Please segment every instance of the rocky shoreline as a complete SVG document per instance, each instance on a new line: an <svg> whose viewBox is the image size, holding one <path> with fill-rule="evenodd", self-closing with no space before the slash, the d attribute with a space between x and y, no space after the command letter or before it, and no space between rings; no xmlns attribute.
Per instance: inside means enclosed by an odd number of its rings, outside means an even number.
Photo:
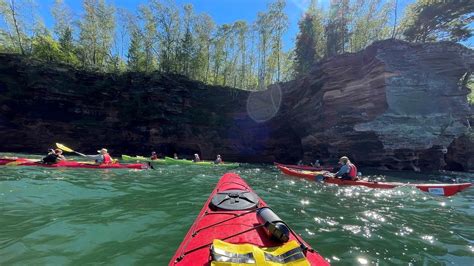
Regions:
<svg viewBox="0 0 474 266"><path fill-rule="evenodd" d="M332 162L342 155L347 155L360 166L402 170L445 170L474 171L473 109L467 102L468 89L463 81L474 69L474 51L461 45L447 42L438 43L412 44L396 40L387 40L375 43L359 53L337 56L315 65L310 73L293 81L271 86L268 91L257 93L203 84L178 75L155 73L102 74L75 69L65 65L46 63L10 54L0 54L0 133L0 151L42 153L55 142L66 143L81 151L90 152L105 146L114 154L148 154L152 149L168 155L176 152L190 157L193 153L200 153L203 159L212 159L220 153L225 160L255 163L288 162L293 163L301 159L312 161L317 158L325 162Z"/></svg>

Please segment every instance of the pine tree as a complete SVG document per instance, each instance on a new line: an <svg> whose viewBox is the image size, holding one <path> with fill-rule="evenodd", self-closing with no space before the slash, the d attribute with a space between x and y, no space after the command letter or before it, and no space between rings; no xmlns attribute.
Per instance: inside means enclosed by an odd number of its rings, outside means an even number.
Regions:
<svg viewBox="0 0 474 266"><path fill-rule="evenodd" d="M474 2L469 0L448 1L440 0L420 0L410 5L407 9L402 25L403 35L408 41L421 42L448 40L459 42L467 39L472 36L472 27L469 26L472 21L472 13L474 9Z"/></svg>
<svg viewBox="0 0 474 266"><path fill-rule="evenodd" d="M132 32L131 36L130 45L128 50L127 59L127 66L128 70L135 72L141 72L146 70L145 63L145 56L142 38L140 37L142 36L138 30L136 30Z"/></svg>
<svg viewBox="0 0 474 266"><path fill-rule="evenodd" d="M307 73L313 64L316 57L315 40L313 24L314 17L310 13L306 13L303 17L298 24L299 28L299 32L297 36L296 42L295 53L295 72L300 75Z"/></svg>

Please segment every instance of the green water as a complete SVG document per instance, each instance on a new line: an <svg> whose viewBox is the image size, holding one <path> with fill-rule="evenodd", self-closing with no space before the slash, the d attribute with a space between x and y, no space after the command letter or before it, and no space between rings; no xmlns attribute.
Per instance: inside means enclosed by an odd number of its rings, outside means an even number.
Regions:
<svg viewBox="0 0 474 266"><path fill-rule="evenodd" d="M126 265L166 265L170 259L224 170L220 169L194 166L160 166L154 171L129 170L51 169L36 167L0 167L0 265L83 265L87 264ZM391 190L375 190L359 187L345 187L329 186L285 176L270 166L247 165L234 170L241 175L268 204L297 232L322 255L336 265L372 264L453 265L474 265L474 189L472 188L453 197L435 197L408 187ZM474 180L473 176L465 175L467 179ZM400 180L388 176L387 180Z"/></svg>

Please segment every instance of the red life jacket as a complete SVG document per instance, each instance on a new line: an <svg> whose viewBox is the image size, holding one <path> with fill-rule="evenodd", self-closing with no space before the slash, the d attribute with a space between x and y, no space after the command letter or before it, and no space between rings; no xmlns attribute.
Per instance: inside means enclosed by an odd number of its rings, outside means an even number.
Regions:
<svg viewBox="0 0 474 266"><path fill-rule="evenodd" d="M349 171L348 176L352 178L351 179L355 180L357 177L357 168L354 164L350 163L348 163Z"/></svg>
<svg viewBox="0 0 474 266"><path fill-rule="evenodd" d="M102 163L105 164L109 164L113 163L112 157L107 153L108 154L103 154L103 159L104 159Z"/></svg>

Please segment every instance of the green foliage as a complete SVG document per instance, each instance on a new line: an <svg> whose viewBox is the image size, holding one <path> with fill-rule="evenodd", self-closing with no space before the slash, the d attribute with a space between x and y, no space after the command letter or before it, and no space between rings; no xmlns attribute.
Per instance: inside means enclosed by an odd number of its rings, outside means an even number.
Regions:
<svg viewBox="0 0 474 266"><path fill-rule="evenodd" d="M472 21L472 16L474 8L474 2L470 0L458 0L454 1L438 0L418 0L408 7L403 21L401 26L403 31L403 35L408 41L421 42L448 40L457 42L465 40L472 36L472 27L469 26Z"/></svg>
<svg viewBox="0 0 474 266"><path fill-rule="evenodd" d="M284 51L282 38L288 28L288 18L284 11L287 0L272 0L265 11L259 13L255 22L238 21L218 26L208 14L194 14L192 5L179 6L174 0L149 0L139 6L136 13L129 12L115 8L110 0L82 0L83 12L76 17L63 0L55 0L51 10L55 23L51 30L46 29L39 20L31 0L0 0L0 51L23 54L47 61L61 62L98 71L118 73L125 71L144 72L159 71L179 74L210 84L235 87L249 90L264 89L270 84L291 79L297 74L306 73L312 65L326 57L362 50L374 41L389 38L396 28L390 22L395 0L332 0L327 12L317 6L317 0L312 0L309 8L298 23L299 30L294 50ZM410 6L399 30L410 41L448 40L460 41L472 35L468 24L472 19L473 2L465 0L453 1L431 0L419 0Z"/></svg>
<svg viewBox="0 0 474 266"><path fill-rule="evenodd" d="M55 41L47 30L35 35L32 42L32 55L37 58L47 61L52 61L59 62L63 60L63 55L59 43Z"/></svg>

